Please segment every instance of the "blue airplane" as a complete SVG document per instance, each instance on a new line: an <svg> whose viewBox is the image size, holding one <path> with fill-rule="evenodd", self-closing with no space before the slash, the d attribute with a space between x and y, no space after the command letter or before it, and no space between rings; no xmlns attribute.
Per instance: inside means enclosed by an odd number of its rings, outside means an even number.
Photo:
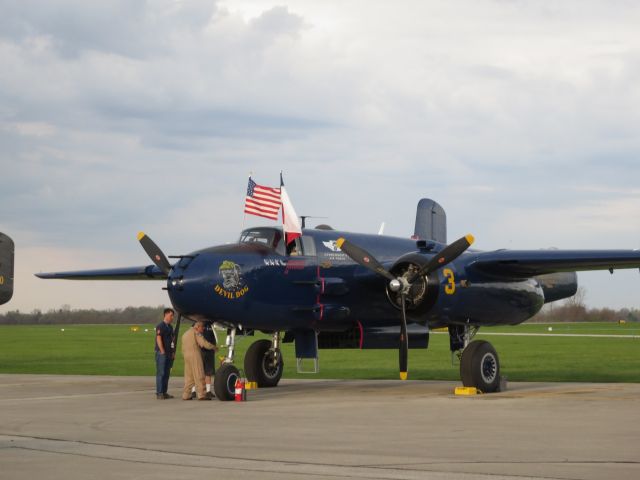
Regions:
<svg viewBox="0 0 640 480"><path fill-rule="evenodd" d="M472 339L480 327L491 325L516 325L532 317L547 303L572 296L577 292L577 271L630 268L640 268L640 250L500 250L484 252L470 249L474 237L469 234L447 245L445 211L434 200L422 199L418 205L414 237L404 238L337 231L326 225L302 229L302 236L286 246L281 227L258 227L244 229L236 243L202 249L189 254L171 257L176 260L173 264L147 235L140 233L138 239L154 265L98 270L36 274L39 278L86 280L165 280L170 301L179 315L176 327L177 338L181 319L209 322L227 330L227 355L215 376L214 391L219 400L232 400L239 371L233 364L236 335L250 335L257 330L271 335L271 339L256 340L247 350L244 361L245 376L260 387L276 387L283 373L282 343L294 342L298 371L318 372L318 350L325 348L398 348L400 379L407 379L409 348L427 348L431 329L445 327L449 330L451 352L459 355L462 384L488 393L499 390L501 381L499 357L490 342Z"/></svg>

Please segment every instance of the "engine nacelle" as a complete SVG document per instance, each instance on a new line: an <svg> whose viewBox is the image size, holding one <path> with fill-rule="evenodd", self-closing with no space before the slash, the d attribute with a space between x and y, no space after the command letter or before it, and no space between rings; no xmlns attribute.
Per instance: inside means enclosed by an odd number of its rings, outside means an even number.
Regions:
<svg viewBox="0 0 640 480"><path fill-rule="evenodd" d="M406 308L408 316L421 316L430 310L436 303L439 291L439 281L437 272L433 272L426 276L420 277L413 283L406 298ZM418 253L409 253L399 258L389 271L396 277L410 277L427 263L428 259ZM401 299L398 292L394 292L387 286L387 296L392 305L399 310L401 309Z"/></svg>
<svg viewBox="0 0 640 480"><path fill-rule="evenodd" d="M576 294L578 285L576 272L558 272L556 273L542 275L535 277L544 292L545 303L549 303L558 300L570 297Z"/></svg>

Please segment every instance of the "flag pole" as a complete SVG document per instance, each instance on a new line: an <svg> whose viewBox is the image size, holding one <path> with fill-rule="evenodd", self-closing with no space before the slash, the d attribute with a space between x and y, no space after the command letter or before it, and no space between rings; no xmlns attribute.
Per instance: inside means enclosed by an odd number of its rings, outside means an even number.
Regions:
<svg viewBox="0 0 640 480"><path fill-rule="evenodd" d="M243 205L243 218L241 231L244 231L245 228L246 218L247 215ZM252 174L251 170L249 173L249 180L251 180ZM245 203L246 201L246 193L245 195Z"/></svg>
<svg viewBox="0 0 640 480"><path fill-rule="evenodd" d="M285 252L287 249L286 235L285 226L285 217L284 206L282 203L282 197L281 198L281 203L280 210L281 208L282 232L282 238L284 239L285 245ZM283 173L281 169L280 176L280 192L282 196L282 194L282 189L284 185L283 180Z"/></svg>

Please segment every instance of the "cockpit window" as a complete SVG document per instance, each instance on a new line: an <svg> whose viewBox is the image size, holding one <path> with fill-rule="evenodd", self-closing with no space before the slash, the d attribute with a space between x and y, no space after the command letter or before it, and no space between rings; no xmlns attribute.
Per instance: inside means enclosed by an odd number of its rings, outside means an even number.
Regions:
<svg viewBox="0 0 640 480"><path fill-rule="evenodd" d="M305 235L296 239L287 246L285 246L282 230L275 228L261 227L247 229L242 232L240 236L240 243L258 243L273 249L279 254L285 256L294 256L298 255L311 256L316 256L316 250L313 238Z"/></svg>
<svg viewBox="0 0 640 480"><path fill-rule="evenodd" d="M257 228L255 229L247 229L242 232L240 238L240 243L258 243L264 245L277 251L281 254L284 254L284 246L282 240L282 233L279 229L265 228Z"/></svg>

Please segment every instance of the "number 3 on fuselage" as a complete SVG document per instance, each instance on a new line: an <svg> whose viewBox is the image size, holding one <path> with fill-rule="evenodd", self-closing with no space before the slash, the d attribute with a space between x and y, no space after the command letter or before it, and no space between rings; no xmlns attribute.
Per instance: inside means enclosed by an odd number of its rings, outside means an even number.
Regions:
<svg viewBox="0 0 640 480"><path fill-rule="evenodd" d="M443 274L446 280L446 284L444 290L447 295L452 295L456 292L455 277L454 272L449 268L443 269Z"/></svg>

